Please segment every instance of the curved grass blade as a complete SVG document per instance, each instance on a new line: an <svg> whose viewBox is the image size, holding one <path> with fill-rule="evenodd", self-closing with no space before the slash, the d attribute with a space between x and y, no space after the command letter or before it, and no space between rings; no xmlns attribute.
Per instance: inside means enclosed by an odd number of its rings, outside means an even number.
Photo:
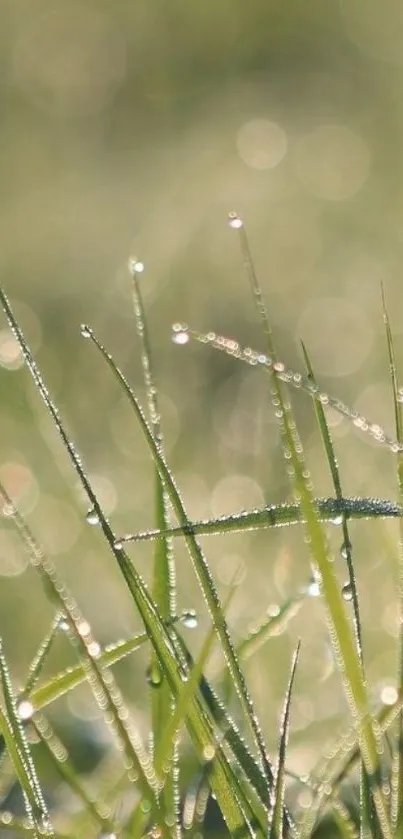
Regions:
<svg viewBox="0 0 403 839"><path fill-rule="evenodd" d="M51 416L83 487L87 493L91 507L98 519L103 533L114 555L151 640L175 695L179 689L181 680L180 667L172 640L142 579L123 550L116 545L115 537L73 444L67 433L21 330L16 320L4 291L0 287L0 298L9 324L17 340L38 390ZM225 755L219 749L210 774L210 782L229 829L241 839L247 836L260 836L260 830L252 828L247 815L250 809L247 800L234 795L228 773L228 767ZM187 716L189 729L200 753L211 743L212 733L207 720L202 714L197 704L192 703ZM61 603L58 589L50 578L49 583L50 593L60 607L66 610L73 631L75 630L74 617L66 607L64 599ZM151 447L158 464L159 452L148 426L139 407L144 424L150 437ZM86 327L82 327L82 333L90 337L91 331ZM91 655L85 650L89 663L93 664ZM41 557L35 557L37 566L41 569L39 562Z"/></svg>
<svg viewBox="0 0 403 839"><path fill-rule="evenodd" d="M287 526L303 522L303 512L299 503L282 503L274 505L268 505L262 508L194 522L190 521L183 525L162 530L158 529L142 531L117 537L117 543L144 541L163 538L167 536L206 535L216 535L234 532L254 530L263 528ZM387 499L354 496L338 498L315 498L314 501L320 521L332 523L341 519L398 518L403 517L403 506Z"/></svg>
<svg viewBox="0 0 403 839"><path fill-rule="evenodd" d="M392 819L397 835L403 834L403 751L402 747L403 739L403 710L399 715L397 742L394 759L392 763L392 781L391 785L392 793ZM399 389L393 339L386 304L384 289L381 285L383 317L386 335L389 366L392 389L396 436L399 443L403 444L403 419L401 399L401 393ZM399 520L399 542L398 546L399 560L399 623L397 688L400 693L403 689L403 522ZM403 503L403 454L399 451L396 456L396 462L397 480L400 503Z"/></svg>
<svg viewBox="0 0 403 839"><path fill-rule="evenodd" d="M283 839L284 831L284 820L283 816L284 810L286 754L289 732L289 720L291 704L291 699L297 665L300 647L300 641L299 641L292 660L291 673L284 703L283 717L280 727L280 739L276 770L276 773L269 818L268 829L268 839Z"/></svg>
<svg viewBox="0 0 403 839"><path fill-rule="evenodd" d="M236 690L240 698L259 750L260 757L266 773L268 787L272 785L273 771L266 750L259 724L236 654L222 609L221 603L206 559L199 545L191 533L186 533L185 538L194 569L212 617L225 659L231 672ZM117 379L120 383L132 406L139 421L152 455L155 461L166 490L169 496L176 515L182 526L187 526L188 520L183 503L172 475L163 456L155 442L138 400L111 356L102 345L89 327L85 327L85 336L90 337ZM118 542L114 542L114 547L123 557L122 545Z"/></svg>
<svg viewBox="0 0 403 839"><path fill-rule="evenodd" d="M311 557L319 576L321 589L327 609L331 639L336 660L340 667L346 695L357 729L360 748L367 773L371 779L371 790L383 836L387 839L392 839L392 831L387 807L381 786L380 759L381 742L378 731L369 711L369 704L360 661L345 611L344 604L332 563L329 549L323 528L316 511L309 475L304 459L303 450L290 404L284 394L268 317L260 286L254 268L242 219L232 213L231 220L236 219L244 262L265 337L273 382L272 399L279 425L284 453L291 466L294 488L300 502L306 524L306 532L311 550Z"/></svg>
<svg viewBox="0 0 403 839"><path fill-rule="evenodd" d="M39 836L39 832L45 832L49 837L53 837L53 830L44 797L36 771L30 748L25 733L21 718L18 712L16 700L11 685L11 679L3 651L2 643L0 643L0 677L5 709L0 711L0 728L4 738L8 752L15 769L23 794L28 818L34 830L35 837Z"/></svg>
<svg viewBox="0 0 403 839"><path fill-rule="evenodd" d="M174 323L173 328L173 341L181 345L186 344L191 338L203 344L208 344L213 348L222 352L254 367L258 367L271 374L275 372L278 380L290 385L294 388L307 394L313 399L319 401L324 405L330 407L347 419L359 430L370 435L373 439L396 453L403 450L403 446L395 439L388 436L380 425L371 422L367 418L350 408L339 399L317 389L305 378L300 374L289 369L280 361L276 360L273 355L260 353L248 347L242 349L237 341L218 335L214 332L202 333L189 328L188 324Z"/></svg>

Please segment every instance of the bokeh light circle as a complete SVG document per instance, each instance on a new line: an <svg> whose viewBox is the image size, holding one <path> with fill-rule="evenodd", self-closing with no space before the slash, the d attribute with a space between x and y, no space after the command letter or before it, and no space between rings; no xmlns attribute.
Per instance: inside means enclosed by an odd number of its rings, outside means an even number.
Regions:
<svg viewBox="0 0 403 839"><path fill-rule="evenodd" d="M300 138L295 149L294 166L296 176L308 192L326 200L337 201L351 198L360 190L368 177L370 165L370 154L367 146L363 139L348 127L340 125L323 125Z"/></svg>
<svg viewBox="0 0 403 839"><path fill-rule="evenodd" d="M284 130L276 123L266 119L254 119L244 124L239 130L237 136L237 148L240 156L249 167L262 170L274 168L279 164L284 157L287 151L287 136Z"/></svg>

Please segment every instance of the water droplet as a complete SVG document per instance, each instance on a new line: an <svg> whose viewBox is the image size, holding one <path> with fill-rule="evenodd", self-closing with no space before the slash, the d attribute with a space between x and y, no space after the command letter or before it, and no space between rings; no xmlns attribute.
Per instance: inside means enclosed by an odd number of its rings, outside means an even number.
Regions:
<svg viewBox="0 0 403 839"><path fill-rule="evenodd" d="M89 509L86 515L86 520L88 524L93 525L98 525L99 523L99 518L98 514L94 508L90 508L92 509Z"/></svg>
<svg viewBox="0 0 403 839"><path fill-rule="evenodd" d="M147 669L146 674L146 678L149 685L153 688L158 688L162 683L162 677L163 679L161 668L157 662L153 662Z"/></svg>
<svg viewBox="0 0 403 839"><path fill-rule="evenodd" d="M58 622L58 629L63 632L65 632L69 630L69 623L67 619L63 614L59 619Z"/></svg>
<svg viewBox="0 0 403 839"><path fill-rule="evenodd" d="M233 229L239 229L243 227L243 221L236 211L231 211L228 215L228 222L229 226Z"/></svg>
<svg viewBox="0 0 403 839"><path fill-rule="evenodd" d="M399 403L403 403L403 388L399 388L397 392L397 400Z"/></svg>
<svg viewBox="0 0 403 839"><path fill-rule="evenodd" d="M351 601L353 596L353 594L352 587L350 582L348 582L343 585L341 590L342 596L345 601Z"/></svg>
<svg viewBox="0 0 403 839"><path fill-rule="evenodd" d="M203 756L206 761L210 761L214 758L216 751L213 745L209 744L204 747L203 752Z"/></svg>
<svg viewBox="0 0 403 839"><path fill-rule="evenodd" d="M82 620L77 623L77 630L81 637L88 637L91 633L91 628L89 623L85 620Z"/></svg>
<svg viewBox="0 0 403 839"><path fill-rule="evenodd" d="M81 335L86 338L90 338L92 335L92 330L89 326L85 324L81 324L80 329Z"/></svg>
<svg viewBox="0 0 403 839"><path fill-rule="evenodd" d="M101 652L101 648L100 644L96 641L94 640L89 643L87 648L89 653L93 658L97 658L100 654Z"/></svg>
<svg viewBox="0 0 403 839"><path fill-rule="evenodd" d="M123 550L123 545L122 541L118 540L117 539L114 543L114 547L116 551L120 551Z"/></svg>
<svg viewBox="0 0 403 839"><path fill-rule="evenodd" d="M189 629L195 629L198 625L198 620L196 612L194 609L191 609L182 611L181 620L184 626Z"/></svg>
<svg viewBox="0 0 403 839"><path fill-rule="evenodd" d="M128 265L130 272L133 274L143 273L145 268L144 263L138 260L137 258L131 257L129 260Z"/></svg>
<svg viewBox="0 0 403 839"><path fill-rule="evenodd" d="M340 555L342 559L346 561L348 560L351 553L352 546L350 542L346 543L342 543L340 550Z"/></svg>
<svg viewBox="0 0 403 839"><path fill-rule="evenodd" d="M398 698L398 693L396 689L393 685L387 685L382 688L380 697L383 704L391 706L397 702Z"/></svg>
<svg viewBox="0 0 403 839"><path fill-rule="evenodd" d="M309 582L305 590L308 595L312 597L318 597L321 593L320 589L321 577L319 571L315 569Z"/></svg>
<svg viewBox="0 0 403 839"><path fill-rule="evenodd" d="M21 720L30 720L34 712L34 707L29 700L21 700L18 706L18 713Z"/></svg>
<svg viewBox="0 0 403 839"><path fill-rule="evenodd" d="M141 801L140 808L143 813L149 813L151 809L151 802L148 800L144 799Z"/></svg>
<svg viewBox="0 0 403 839"><path fill-rule="evenodd" d="M343 516L342 514L338 514L329 519L330 523L336 526L340 526L343 522Z"/></svg>
<svg viewBox="0 0 403 839"><path fill-rule="evenodd" d="M190 338L189 332L187 324L174 323L172 327L172 339L175 344L183 345L189 342Z"/></svg>

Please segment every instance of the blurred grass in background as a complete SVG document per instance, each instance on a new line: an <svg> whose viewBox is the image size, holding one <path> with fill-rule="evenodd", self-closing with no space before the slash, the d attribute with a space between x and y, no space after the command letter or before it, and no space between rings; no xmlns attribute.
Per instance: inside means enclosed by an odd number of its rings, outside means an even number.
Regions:
<svg viewBox="0 0 403 839"><path fill-rule="evenodd" d="M91 323L139 392L143 394L127 267L130 255L145 261L142 286L148 310L168 454L191 517L217 515L290 497L276 427L268 405L265 376L200 346L179 350L170 341L171 321L184 320L199 329L214 329L258 348L261 339L242 272L238 242L226 226L226 212L234 206L243 214L284 363L303 370L299 339L303 337L321 385L393 433L392 403L381 314L380 284L383 280L401 365L403 228L402 122L403 112L403 11L398 1L352 0L342 3L218 0L196 4L172 0L84 3L0 1L0 90L0 266L3 283L102 500L117 533L150 527L153 484L148 452L121 394L79 333L80 321ZM85 522L86 508L61 446L28 377L7 328L0 326L0 476L74 591L100 639L106 642L141 628L99 534ZM310 601L282 634L250 662L247 673L269 744L276 743L278 714L289 661L298 635L304 638L292 719L291 768L305 773L346 709L331 658L320 602ZM264 613L305 584L309 575L308 554L298 527L286 532L206 538L205 547L220 588L225 593L238 563L243 564L244 582L231 607L229 618L238 637ZM383 523L352 525L369 678L379 697L390 684L395 662L395 525ZM17 540L6 521L0 531L0 631L18 680L52 616ZM346 494L396 496L392 455L330 414ZM86 734L102 752L106 734L87 690L82 689L60 704L59 723ZM333 493L309 399L300 392L294 399L318 495ZM146 652L118 669L119 676L146 727ZM208 623L184 548L178 546L180 607L196 607L203 632ZM152 548L130 548L146 578ZM25 605L37 585L37 610ZM333 527L336 552L342 538Z"/></svg>

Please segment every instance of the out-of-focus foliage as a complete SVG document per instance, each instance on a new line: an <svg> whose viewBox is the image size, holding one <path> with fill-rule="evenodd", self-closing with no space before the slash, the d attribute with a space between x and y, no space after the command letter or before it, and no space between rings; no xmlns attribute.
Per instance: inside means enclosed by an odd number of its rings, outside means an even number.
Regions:
<svg viewBox="0 0 403 839"><path fill-rule="evenodd" d="M147 450L118 389L79 333L79 322L88 320L121 364L135 389L143 396L127 266L129 256L144 260L143 288L149 316L168 453L191 517L215 515L290 497L264 377L204 347L177 348L170 342L171 321L183 320L200 329L214 329L253 346L261 343L235 237L226 224L227 211L235 206L244 218L284 362L303 370L298 338L303 338L322 386L393 432L393 414L381 317L380 280L384 282L398 358L401 362L403 201L402 143L403 89L403 12L397 0L350 0L344 3L219 0L199 2L143 0L86 3L2 0L0 35L0 263L2 280L62 413L117 532L152 527L153 474ZM97 531L85 522L86 508L61 447L26 374L5 324L0 325L0 476L60 568L103 642L141 628ZM344 710L329 651L320 605L314 600L250 665L248 674L269 742L276 741L276 721L286 673L277 662L288 661L298 635L302 636L300 679L292 717L291 754L296 771L305 771L329 725ZM229 619L238 634L305 583L309 575L308 555L297 527L291 532L210 538L205 545L220 588L225 591L239 562L246 579L231 607ZM395 618L393 525L360 523L352 529L370 678L380 694L390 683L394 662ZM1 629L16 676L23 671L50 618L38 587L38 607L26 609L25 597L37 586L15 535L6 527L0 529ZM395 495L391 455L335 417L330 417L345 491L349 493ZM318 495L332 492L310 402L302 393L293 397ZM178 547L180 606L200 610L200 626L206 619L184 549ZM146 692L145 655L121 674L139 707ZM94 740L102 734L84 691L67 702L78 725L93 718ZM133 556L147 578L151 550L135 546ZM311 688L320 683L320 704Z"/></svg>

